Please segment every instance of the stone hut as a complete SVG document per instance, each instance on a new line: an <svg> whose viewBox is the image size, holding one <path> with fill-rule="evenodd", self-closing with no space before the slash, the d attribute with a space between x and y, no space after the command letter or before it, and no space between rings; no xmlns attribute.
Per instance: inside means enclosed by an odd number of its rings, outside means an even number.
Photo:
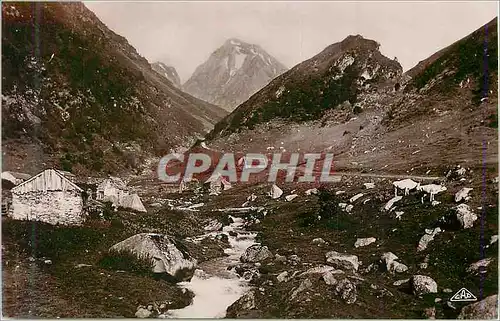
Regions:
<svg viewBox="0 0 500 321"><path fill-rule="evenodd" d="M83 199L83 190L70 180L60 171L53 169L47 169L34 176L11 189L12 197L12 208L9 212L9 216L18 220L27 220L45 222L51 224L78 225L84 222Z"/></svg>

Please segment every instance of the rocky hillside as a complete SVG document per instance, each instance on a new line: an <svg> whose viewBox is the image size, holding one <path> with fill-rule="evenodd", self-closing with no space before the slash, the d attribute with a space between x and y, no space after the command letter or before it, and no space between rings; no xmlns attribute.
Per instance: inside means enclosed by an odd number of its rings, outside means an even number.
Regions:
<svg viewBox="0 0 500 321"><path fill-rule="evenodd" d="M96 16L81 3L3 3L2 8L2 106L3 168L32 172L48 166L54 166L80 173L115 172L138 167L144 158L163 154L176 147L190 144L210 130L215 122L225 115L225 111L182 92L151 69L149 63L122 37L109 30Z"/></svg>
<svg viewBox="0 0 500 321"><path fill-rule="evenodd" d="M171 66L168 66L161 62L155 62L151 64L152 69L160 74L172 82L175 87L180 88L181 86L180 78L175 68Z"/></svg>
<svg viewBox="0 0 500 321"><path fill-rule="evenodd" d="M194 96L222 107L230 111L237 107L237 106L266 85L273 79L287 70L287 68L257 45L249 44L237 39L229 39L222 46L212 53L208 60L197 68L189 80L184 84L183 89Z"/></svg>
<svg viewBox="0 0 500 321"><path fill-rule="evenodd" d="M259 152L277 150L292 152L303 151L327 151L335 153L337 169L354 169L362 171L426 171L429 166L456 161L479 162L483 159L480 151L484 148L487 162L496 162L497 148L497 115L496 111L497 93L497 20L495 19L472 34L439 52L404 74L397 62L381 55L376 42L359 36L350 36L341 42L332 45L316 56L300 64L278 77L217 124L205 142L212 149Z"/></svg>

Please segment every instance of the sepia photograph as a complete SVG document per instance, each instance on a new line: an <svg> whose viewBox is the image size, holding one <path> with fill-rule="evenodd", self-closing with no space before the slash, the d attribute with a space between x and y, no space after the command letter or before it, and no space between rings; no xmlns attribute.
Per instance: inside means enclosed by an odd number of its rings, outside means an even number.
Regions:
<svg viewBox="0 0 500 321"><path fill-rule="evenodd" d="M2 319L149 318L186 319L499 319L498 174L498 1L110 1L2 1L1 30L1 181L2 200L1 221Z"/></svg>

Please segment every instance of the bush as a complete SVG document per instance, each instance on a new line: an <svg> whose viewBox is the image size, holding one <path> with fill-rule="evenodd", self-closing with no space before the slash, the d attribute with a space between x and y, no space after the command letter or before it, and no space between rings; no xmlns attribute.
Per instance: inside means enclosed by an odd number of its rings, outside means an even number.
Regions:
<svg viewBox="0 0 500 321"><path fill-rule="evenodd" d="M112 270L120 270L134 273L134 274L146 276L152 276L153 262L146 258L139 258L131 252L125 251L110 251L99 260L99 265L104 268Z"/></svg>

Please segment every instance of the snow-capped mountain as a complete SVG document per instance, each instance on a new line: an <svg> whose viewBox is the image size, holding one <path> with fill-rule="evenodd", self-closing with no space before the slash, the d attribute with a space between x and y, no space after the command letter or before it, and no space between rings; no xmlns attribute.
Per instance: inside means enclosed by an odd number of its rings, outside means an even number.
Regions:
<svg viewBox="0 0 500 321"><path fill-rule="evenodd" d="M180 78L175 68L171 66L167 66L167 65L161 62L155 62L151 64L152 69L160 74L169 80L178 88L182 87L181 86Z"/></svg>
<svg viewBox="0 0 500 321"><path fill-rule="evenodd" d="M196 97L212 103L231 111L251 96L269 83L273 79L288 69L273 57L263 50L260 46L253 44L249 44L237 39L232 38L227 40L222 46L212 53L208 60L197 68L189 80L183 86L183 90Z"/></svg>

